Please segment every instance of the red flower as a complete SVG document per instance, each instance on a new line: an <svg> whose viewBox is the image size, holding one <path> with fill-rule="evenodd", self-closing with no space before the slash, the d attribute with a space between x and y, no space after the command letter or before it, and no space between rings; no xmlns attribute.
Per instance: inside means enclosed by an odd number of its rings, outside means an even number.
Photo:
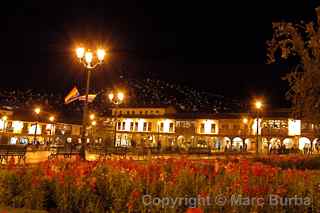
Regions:
<svg viewBox="0 0 320 213"><path fill-rule="evenodd" d="M255 176L262 176L264 175L263 164L259 163L256 163L252 165L252 174Z"/></svg>
<svg viewBox="0 0 320 213"><path fill-rule="evenodd" d="M187 213L204 213L204 211L200 208L188 208L186 212Z"/></svg>
<svg viewBox="0 0 320 213"><path fill-rule="evenodd" d="M127 206L129 210L133 209L133 203L132 202L128 202L127 205Z"/></svg>
<svg viewBox="0 0 320 213"><path fill-rule="evenodd" d="M135 200L136 200L140 197L141 193L139 190L134 190L133 192L132 190L131 197Z"/></svg>

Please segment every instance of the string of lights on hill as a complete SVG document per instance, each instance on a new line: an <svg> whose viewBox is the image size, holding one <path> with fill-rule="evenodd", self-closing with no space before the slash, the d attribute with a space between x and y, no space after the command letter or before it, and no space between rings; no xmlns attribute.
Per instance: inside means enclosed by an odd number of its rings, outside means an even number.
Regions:
<svg viewBox="0 0 320 213"><path fill-rule="evenodd" d="M124 92L126 97L123 106L174 106L179 112L204 112L208 113L231 112L235 112L243 109L239 101L228 99L220 95L210 93L204 91L200 91L190 87L159 80L155 80L148 78L143 80L131 79L122 79L121 81L114 85L114 88L121 88ZM25 110L36 105L41 105L45 110L60 113L68 116L69 117L81 117L82 107L82 103L78 101L75 101L69 104L64 104L64 98L66 94L59 94L44 92L40 92L33 90L18 90L2 89L0 92L0 106L15 109L21 109ZM91 110L93 110L100 114L104 114L109 113L112 105L108 100L108 95L113 89L110 87L94 92L98 95L91 105ZM83 92L80 88L80 93L84 93Z"/></svg>

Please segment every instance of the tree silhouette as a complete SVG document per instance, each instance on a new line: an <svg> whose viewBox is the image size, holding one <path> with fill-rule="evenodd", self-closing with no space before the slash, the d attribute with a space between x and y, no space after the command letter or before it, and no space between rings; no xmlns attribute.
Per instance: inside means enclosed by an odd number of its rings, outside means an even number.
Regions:
<svg viewBox="0 0 320 213"><path fill-rule="evenodd" d="M275 63L284 60L294 62L294 69L283 78L285 80L289 83L289 89L286 94L286 96L292 103L293 116L299 119L303 119L317 126L320 122L320 7L316 8L317 21L306 23L302 21L300 23L282 22L273 23L273 38L267 42L268 50L267 59L268 57L268 63Z"/></svg>

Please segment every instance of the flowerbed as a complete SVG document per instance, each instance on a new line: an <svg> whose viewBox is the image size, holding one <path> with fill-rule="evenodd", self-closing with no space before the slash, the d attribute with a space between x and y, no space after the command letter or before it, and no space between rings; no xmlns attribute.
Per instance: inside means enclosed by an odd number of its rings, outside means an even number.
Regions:
<svg viewBox="0 0 320 213"><path fill-rule="evenodd" d="M320 157L318 156L310 156L292 155L286 156L273 155L269 156L266 156L255 158L252 160L259 162L284 169L297 169L306 170L304 169L313 170L320 170Z"/></svg>
<svg viewBox="0 0 320 213"><path fill-rule="evenodd" d="M16 208L23 208L45 210L56 212L163 212L186 212L189 207L198 207L203 210L211 212L281 212L285 210L291 212L302 212L320 209L319 201L320 195L320 171L305 171L290 169L285 170L242 158L225 161L218 161L179 159L160 159L141 162L130 160L108 160L91 162L54 160L35 165L31 165L23 167L17 167L12 163L0 170L0 205ZM252 198L259 197L267 199L270 194L285 198L297 196L302 197L309 197L313 200L307 205L270 205L266 203L255 203L234 205L231 201L233 195ZM168 198L187 198L174 203ZM225 199L225 203L217 202L216 197ZM190 198L198 198L196 202ZM192 208L187 211L192 213ZM206 203L206 199L211 201Z"/></svg>

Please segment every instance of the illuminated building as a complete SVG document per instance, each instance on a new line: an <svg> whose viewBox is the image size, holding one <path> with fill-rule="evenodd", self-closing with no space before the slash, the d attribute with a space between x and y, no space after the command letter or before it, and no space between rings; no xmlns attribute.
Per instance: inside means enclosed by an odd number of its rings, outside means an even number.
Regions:
<svg viewBox="0 0 320 213"><path fill-rule="evenodd" d="M116 139L116 146L129 146L132 144L139 146L144 146L155 147L160 143L162 149L188 149L188 147L206 147L215 150L223 151L227 148L235 150L239 150L245 146L249 152L255 150L257 127L257 121L259 122L258 129L258 133L261 137L261 141L262 151L265 152L272 147L276 147L283 144L287 148L300 148L307 144L317 140L310 132L310 129L305 128L306 123L291 118L287 110L277 110L261 113L258 120L255 113L232 113L212 114L190 113L178 113L171 107L137 107L125 108L113 108L111 119L117 114Z"/></svg>
<svg viewBox="0 0 320 213"><path fill-rule="evenodd" d="M40 116L37 118L28 111L7 111L5 112L0 110L0 142L3 144L23 144L32 143L34 139L35 132L36 130L37 140L40 144L44 144L50 142L64 143L70 137L73 141L77 141L80 136L81 126L77 123L73 123L61 121L53 122L53 120L50 121L47 116L43 117ZM4 121L4 117L6 118Z"/></svg>

